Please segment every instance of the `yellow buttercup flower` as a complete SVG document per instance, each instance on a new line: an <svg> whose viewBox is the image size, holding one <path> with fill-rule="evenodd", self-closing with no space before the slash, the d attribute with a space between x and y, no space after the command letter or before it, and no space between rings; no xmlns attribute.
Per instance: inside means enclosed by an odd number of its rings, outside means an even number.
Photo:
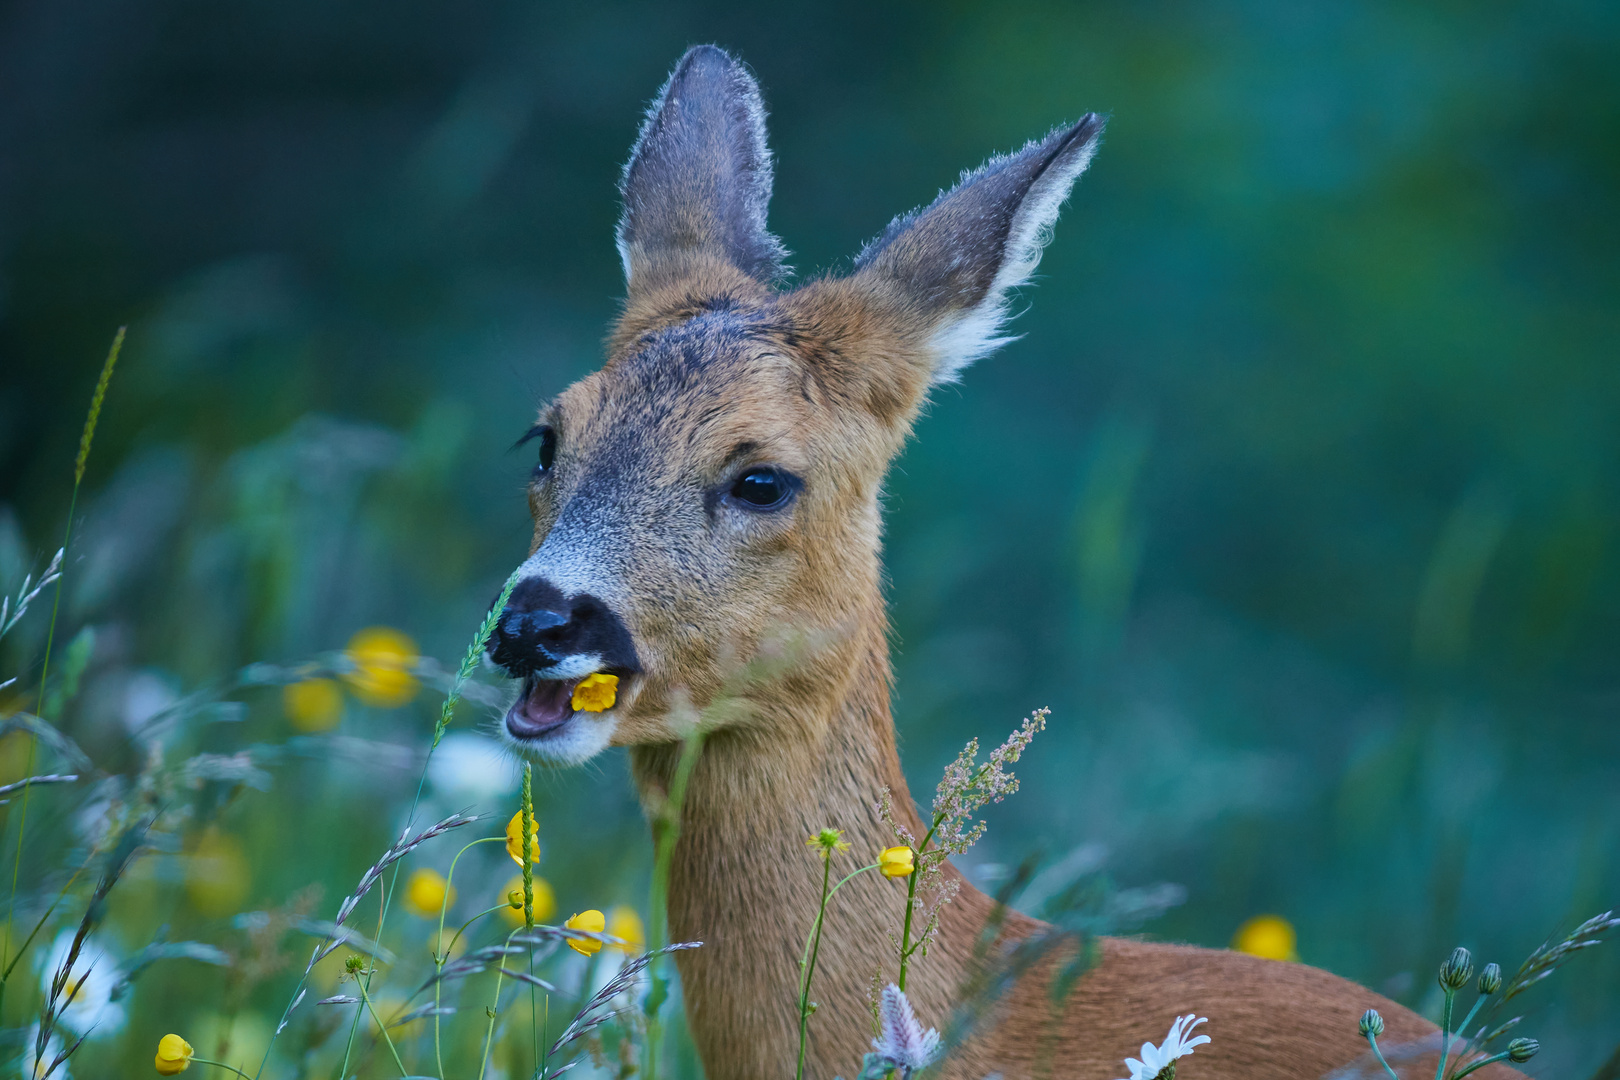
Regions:
<svg viewBox="0 0 1620 1080"><path fill-rule="evenodd" d="M456 893L445 877L432 869L420 868L413 872L406 884L404 905L411 913L426 919L437 919L442 910L454 905Z"/></svg>
<svg viewBox="0 0 1620 1080"><path fill-rule="evenodd" d="M594 673L583 678L575 687L571 700L571 706L575 711L601 712L611 708L616 700L618 677L610 674Z"/></svg>
<svg viewBox="0 0 1620 1080"><path fill-rule="evenodd" d="M417 694L418 686L413 670L419 656L414 640L399 631L385 627L370 627L357 632L350 640L344 652L355 667L343 676L353 692L363 703L383 708L394 708L408 703Z"/></svg>
<svg viewBox="0 0 1620 1080"><path fill-rule="evenodd" d="M506 849L511 858L521 866L523 861L522 840L522 812L518 811L510 820L506 828ZM540 847L537 840L539 828L537 820L531 817L530 826L531 841L530 850L530 863L537 864L540 860Z"/></svg>
<svg viewBox="0 0 1620 1080"><path fill-rule="evenodd" d="M603 913L595 909L589 909L574 915L564 923L565 928L596 933L605 932L606 921ZM592 939L569 939L568 946L582 955L591 956L602 950L602 942Z"/></svg>
<svg viewBox="0 0 1620 1080"><path fill-rule="evenodd" d="M915 871L915 859L913 850L908 846L901 845L888 848L881 852L878 859L880 872L887 878L900 878L910 876Z"/></svg>
<svg viewBox="0 0 1620 1080"><path fill-rule="evenodd" d="M251 866L240 841L234 836L211 827L200 835L189 853L186 874L186 891L193 907L204 915L217 917L236 913L247 898L251 885Z"/></svg>
<svg viewBox="0 0 1620 1080"><path fill-rule="evenodd" d="M1285 918L1272 914L1263 914L1251 918L1240 927L1234 936L1231 947L1237 951L1269 959L1284 961L1298 961L1296 930Z"/></svg>
<svg viewBox="0 0 1620 1080"><path fill-rule="evenodd" d="M624 941L625 945L615 945L611 947L627 954L640 952L645 946L645 931L643 922L637 911L631 906L620 904L610 909L607 916L606 933Z"/></svg>
<svg viewBox="0 0 1620 1080"><path fill-rule="evenodd" d="M282 694L284 711L291 724L300 731L313 733L328 730L337 725L342 716L343 700L340 684L336 680L328 678L309 678L283 686Z"/></svg>
<svg viewBox="0 0 1620 1080"><path fill-rule="evenodd" d="M533 918L536 923L545 923L556 913L555 892L546 880L538 876L532 876L532 889ZM523 885L522 874L513 876L506 884L501 894L506 900L506 904L499 913L514 927L524 925L523 910Z"/></svg>
<svg viewBox="0 0 1620 1080"><path fill-rule="evenodd" d="M180 1036L172 1033L164 1035L160 1040L155 1058L155 1068L158 1073L167 1076L175 1075L187 1069L194 1055L194 1048Z"/></svg>

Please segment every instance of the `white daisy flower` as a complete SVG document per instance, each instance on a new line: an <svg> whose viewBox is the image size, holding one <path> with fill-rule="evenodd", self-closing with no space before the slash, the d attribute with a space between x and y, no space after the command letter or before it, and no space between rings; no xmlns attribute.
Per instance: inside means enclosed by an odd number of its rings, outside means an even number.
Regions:
<svg viewBox="0 0 1620 1080"><path fill-rule="evenodd" d="M92 935L86 939L64 989L60 1015L61 1022L74 1032L98 1037L116 1033L127 1019L124 1003L112 999L112 992L117 983L118 960ZM59 934L48 951L42 953L38 965L43 990L48 994L51 979L66 960L71 949L74 930L68 929Z"/></svg>
<svg viewBox="0 0 1620 1080"><path fill-rule="evenodd" d="M1123 1080L1153 1080L1178 1059L1192 1053L1194 1048L1211 1041L1205 1034L1190 1038L1192 1029L1198 1025L1207 1022L1207 1018L1195 1018L1195 1013L1175 1018L1165 1041L1157 1047L1151 1043L1144 1043L1141 1049L1142 1059L1130 1058L1124 1059L1131 1076Z"/></svg>

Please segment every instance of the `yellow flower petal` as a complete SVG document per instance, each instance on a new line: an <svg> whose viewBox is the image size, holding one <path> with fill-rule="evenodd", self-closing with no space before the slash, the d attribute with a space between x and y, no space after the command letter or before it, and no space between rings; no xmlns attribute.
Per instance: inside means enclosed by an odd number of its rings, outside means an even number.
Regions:
<svg viewBox="0 0 1620 1080"><path fill-rule="evenodd" d="M335 680L328 678L310 678L285 685L282 692L284 711L292 726L300 731L313 733L328 730L337 725L342 716L343 700L340 684Z"/></svg>
<svg viewBox="0 0 1620 1080"><path fill-rule="evenodd" d="M515 927L524 925L522 906L523 898L523 887L522 874L512 876L499 895L508 902L500 910L501 916L511 925ZM541 924L547 923L555 913L556 907L554 891L546 880L535 875L532 879L532 900L534 922Z"/></svg>
<svg viewBox="0 0 1620 1080"><path fill-rule="evenodd" d="M604 913L595 909L589 909L572 916L564 925L568 929L599 933L604 932L606 923ZM591 956L602 950L602 942L591 939L569 939L568 946L582 955Z"/></svg>
<svg viewBox="0 0 1620 1080"><path fill-rule="evenodd" d="M413 872L406 884L404 904L408 912L425 919L437 919L442 911L455 903L455 890L442 875L432 869L420 868Z"/></svg>
<svg viewBox="0 0 1620 1080"><path fill-rule="evenodd" d="M355 668L342 676L353 692L364 703L382 708L392 708L406 704L416 696L418 685L413 670L419 658L415 642L403 633L387 627L370 627L357 632L351 639L345 651Z"/></svg>
<svg viewBox="0 0 1620 1080"><path fill-rule="evenodd" d="M1285 919L1273 914L1263 914L1251 918L1240 927L1234 936L1231 947L1237 951L1269 959L1284 961L1298 961L1296 929Z"/></svg>
<svg viewBox="0 0 1620 1080"><path fill-rule="evenodd" d="M601 712L611 708L616 700L618 677L610 674L596 673L584 677L576 686L571 699L571 706L575 711Z"/></svg>
<svg viewBox="0 0 1620 1080"><path fill-rule="evenodd" d="M523 861L522 842L522 812L521 810L510 819L506 829L506 849L510 857L521 866ZM537 864L540 860L540 847L536 838L530 842L530 863ZM537 838L539 829L537 819L530 818L530 836Z"/></svg>
<svg viewBox="0 0 1620 1080"><path fill-rule="evenodd" d="M617 950L628 953L638 953L645 947L645 931L643 922L637 911L628 905L620 904L610 909L607 916L606 933L614 937L622 939L626 944L611 946Z"/></svg>
<svg viewBox="0 0 1620 1080"><path fill-rule="evenodd" d="M187 1069L194 1054L194 1048L181 1036L171 1033L161 1037L154 1061L156 1070L159 1074L167 1076L175 1075Z"/></svg>
<svg viewBox="0 0 1620 1080"><path fill-rule="evenodd" d="M888 848L881 852L878 860L880 871L884 876L891 878L900 878L908 876L915 871L914 853L910 847L901 845Z"/></svg>

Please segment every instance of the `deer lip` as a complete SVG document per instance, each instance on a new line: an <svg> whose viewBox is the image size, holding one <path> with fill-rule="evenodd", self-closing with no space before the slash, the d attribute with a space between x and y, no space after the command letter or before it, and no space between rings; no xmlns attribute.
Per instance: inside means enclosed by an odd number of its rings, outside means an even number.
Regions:
<svg viewBox="0 0 1620 1080"><path fill-rule="evenodd" d="M559 680L542 679L532 675L526 676L519 698L507 712L505 722L507 730L514 738L525 740L542 738L559 730L573 718L572 695L581 679Z"/></svg>

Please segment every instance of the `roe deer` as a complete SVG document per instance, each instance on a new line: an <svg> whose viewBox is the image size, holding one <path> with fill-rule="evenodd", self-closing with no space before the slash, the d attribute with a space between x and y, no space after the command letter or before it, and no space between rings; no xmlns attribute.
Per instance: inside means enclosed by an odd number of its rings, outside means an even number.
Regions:
<svg viewBox="0 0 1620 1080"><path fill-rule="evenodd" d="M796 1068L798 956L820 887L804 838L822 826L842 827L864 861L895 841L873 806L887 787L902 821L921 833L900 767L890 711L890 667L880 565L880 489L929 390L1001 344L1009 291L1028 280L1062 203L1093 154L1103 123L1093 114L984 165L921 211L896 218L860 255L851 274L777 290L785 250L765 225L773 173L757 84L739 63L714 46L686 53L650 110L622 179L623 213L616 237L629 285L604 366L544 406L530 435L539 445L529 496L534 525L531 553L498 623L492 658L523 684L503 727L519 751L550 763L581 763L609 746L628 746L635 780L649 804L667 789L682 737L671 715L715 701L738 662L757 655L785 625L811 644L781 667L747 684L710 733L691 778L670 874L671 937L706 943L677 957L690 1027L710 1080L785 1080ZM1214 1039L1185 1068L1207 1080L1309 1080L1364 1053L1356 1020L1371 1005L1383 1011L1390 1041L1421 1040L1435 1029L1417 1015L1352 983L1316 969L1215 950L1105 938L1100 965L1085 975L1055 1017L1043 979L1026 976L983 1030L945 1065L948 1078L1111 1078L1146 1039L1159 1040L1176 1014L1198 1011ZM905 888L870 873L846 886L829 914L814 993L809 1076L852 1075L870 1042L869 986L902 913ZM923 1023L943 1027L993 903L964 882L929 953L912 970L908 993ZM574 712L570 694L582 677L599 671L620 677L617 703L602 713ZM1041 924L1013 914L1003 933L1016 940Z"/></svg>

